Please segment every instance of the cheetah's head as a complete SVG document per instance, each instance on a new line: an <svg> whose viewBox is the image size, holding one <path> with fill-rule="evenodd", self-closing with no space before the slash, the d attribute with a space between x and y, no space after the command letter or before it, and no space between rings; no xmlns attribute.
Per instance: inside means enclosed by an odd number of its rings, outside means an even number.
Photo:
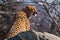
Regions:
<svg viewBox="0 0 60 40"><path fill-rule="evenodd" d="M37 15L37 11L35 7L36 6L26 6L25 9L27 13L28 18L32 16L36 16Z"/></svg>

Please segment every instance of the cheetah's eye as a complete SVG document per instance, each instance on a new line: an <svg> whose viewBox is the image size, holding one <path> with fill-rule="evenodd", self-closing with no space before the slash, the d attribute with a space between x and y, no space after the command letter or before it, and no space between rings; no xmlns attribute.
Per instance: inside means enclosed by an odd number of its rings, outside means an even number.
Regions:
<svg viewBox="0 0 60 40"><path fill-rule="evenodd" d="M33 9L33 12L37 11L35 10L37 9Z"/></svg>

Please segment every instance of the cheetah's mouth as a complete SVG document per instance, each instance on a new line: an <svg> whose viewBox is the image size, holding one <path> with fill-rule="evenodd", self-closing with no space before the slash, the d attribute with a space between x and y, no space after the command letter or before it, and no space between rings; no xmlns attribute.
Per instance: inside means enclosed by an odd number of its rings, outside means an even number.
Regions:
<svg viewBox="0 0 60 40"><path fill-rule="evenodd" d="M32 13L34 14L32 15L37 16L38 13L36 11Z"/></svg>
<svg viewBox="0 0 60 40"><path fill-rule="evenodd" d="M37 12L33 12L33 16L38 16L38 13ZM33 17L31 16L28 18L31 19Z"/></svg>

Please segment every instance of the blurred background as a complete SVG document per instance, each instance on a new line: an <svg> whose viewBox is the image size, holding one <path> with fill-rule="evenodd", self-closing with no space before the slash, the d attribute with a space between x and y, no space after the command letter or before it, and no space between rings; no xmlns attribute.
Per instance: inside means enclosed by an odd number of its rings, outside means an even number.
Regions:
<svg viewBox="0 0 60 40"><path fill-rule="evenodd" d="M31 29L33 29L40 32L41 31L47 32L58 36L60 37L60 0L0 0L0 34L2 35L7 33L5 32L9 32L7 31L11 28L12 24L14 21L15 20L14 17L15 11L16 13L19 9L20 10L27 5L34 5L36 7L38 14L38 16L33 16L30 20L29 18L30 21ZM15 10L16 9L18 10Z"/></svg>

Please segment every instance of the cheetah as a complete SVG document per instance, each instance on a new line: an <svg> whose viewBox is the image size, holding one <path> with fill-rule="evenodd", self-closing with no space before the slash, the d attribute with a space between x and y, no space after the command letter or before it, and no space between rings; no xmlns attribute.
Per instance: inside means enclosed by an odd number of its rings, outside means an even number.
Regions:
<svg viewBox="0 0 60 40"><path fill-rule="evenodd" d="M16 19L12 26L12 27L5 37L7 37L4 39L9 38L11 38L15 36L19 33L29 31L30 29L30 24L29 19L30 17L35 15L36 13L37 15L37 11L35 7L36 6L30 6L32 5L24 7L21 11L17 12L16 13Z"/></svg>

